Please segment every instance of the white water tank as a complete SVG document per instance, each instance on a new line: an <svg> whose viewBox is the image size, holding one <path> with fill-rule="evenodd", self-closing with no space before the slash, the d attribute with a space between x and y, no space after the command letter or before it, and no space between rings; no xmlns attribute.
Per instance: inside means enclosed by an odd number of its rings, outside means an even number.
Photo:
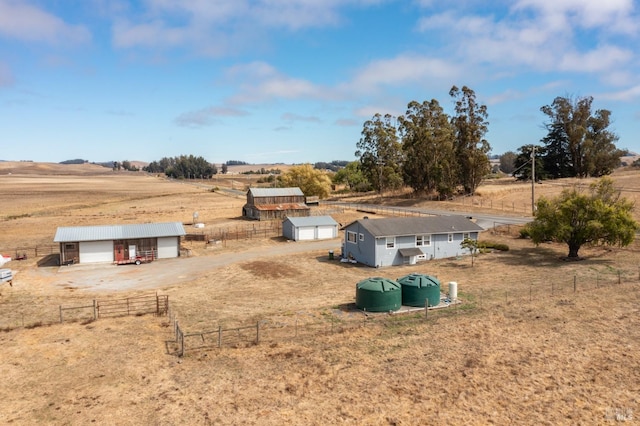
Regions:
<svg viewBox="0 0 640 426"><path fill-rule="evenodd" d="M457 299L457 282L450 282L448 283L449 291L449 298L451 302L455 302Z"/></svg>

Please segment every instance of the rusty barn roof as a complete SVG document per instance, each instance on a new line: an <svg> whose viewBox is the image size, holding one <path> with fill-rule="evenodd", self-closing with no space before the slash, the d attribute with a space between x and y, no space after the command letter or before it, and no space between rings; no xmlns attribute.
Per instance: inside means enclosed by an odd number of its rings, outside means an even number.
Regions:
<svg viewBox="0 0 640 426"><path fill-rule="evenodd" d="M259 204L254 206L256 210L263 211L274 211L295 210L311 210L306 204L302 203L282 203L280 204Z"/></svg>

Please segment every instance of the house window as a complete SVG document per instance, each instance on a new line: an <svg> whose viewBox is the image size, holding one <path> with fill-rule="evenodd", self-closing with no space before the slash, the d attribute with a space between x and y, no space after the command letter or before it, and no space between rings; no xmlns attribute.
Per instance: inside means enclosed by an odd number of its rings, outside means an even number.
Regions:
<svg viewBox="0 0 640 426"><path fill-rule="evenodd" d="M449 233L448 236L448 242L451 242L449 243L453 242L453 234Z"/></svg>
<svg viewBox="0 0 640 426"><path fill-rule="evenodd" d="M468 239L472 238L470 237L470 233L463 233L463 240Z"/></svg>
<svg viewBox="0 0 640 426"><path fill-rule="evenodd" d="M364 235L365 234L361 233L359 235L359 241L364 241Z"/></svg>
<svg viewBox="0 0 640 426"><path fill-rule="evenodd" d="M416 246L420 247L421 246L430 246L431 240L430 235L416 235Z"/></svg>
<svg viewBox="0 0 640 426"><path fill-rule="evenodd" d="M394 248L395 246L395 237L386 237L386 247L389 248Z"/></svg>
<svg viewBox="0 0 640 426"><path fill-rule="evenodd" d="M357 242L357 234L354 232L348 231L346 232L347 238L347 242L356 244L355 243Z"/></svg>

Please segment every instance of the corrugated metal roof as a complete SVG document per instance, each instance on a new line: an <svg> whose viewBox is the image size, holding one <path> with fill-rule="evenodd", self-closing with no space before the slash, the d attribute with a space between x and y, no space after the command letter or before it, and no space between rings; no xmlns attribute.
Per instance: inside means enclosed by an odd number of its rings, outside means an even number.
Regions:
<svg viewBox="0 0 640 426"><path fill-rule="evenodd" d="M401 256L406 257L422 255L423 253L419 248L415 247L413 248L402 248L398 250Z"/></svg>
<svg viewBox="0 0 640 426"><path fill-rule="evenodd" d="M358 223L376 237L424 234L438 234L456 232L479 232L484 230L483 228L465 217L459 216L435 216L431 217L386 218L382 219L364 219L358 220L352 223Z"/></svg>
<svg viewBox="0 0 640 426"><path fill-rule="evenodd" d="M299 187L292 187L290 188L250 188L249 191L255 197L281 196L305 196Z"/></svg>
<svg viewBox="0 0 640 426"><path fill-rule="evenodd" d="M297 227L314 226L327 226L329 225L336 226L339 224L330 216L307 216L305 217L289 217L284 221L288 221Z"/></svg>
<svg viewBox="0 0 640 426"><path fill-rule="evenodd" d="M186 234L182 223L178 222L171 222L169 223L156 223L117 225L90 226L72 227L59 227L54 238L54 242L65 242L98 241L127 239L164 237L177 236L182 236Z"/></svg>

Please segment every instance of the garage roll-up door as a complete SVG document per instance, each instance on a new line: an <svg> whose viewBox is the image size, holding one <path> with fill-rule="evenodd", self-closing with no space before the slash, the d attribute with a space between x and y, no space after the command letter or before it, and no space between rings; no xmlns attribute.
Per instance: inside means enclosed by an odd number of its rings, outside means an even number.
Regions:
<svg viewBox="0 0 640 426"><path fill-rule="evenodd" d="M305 240L313 240L315 237L315 229L312 227L300 227L298 231L298 240L302 241Z"/></svg>
<svg viewBox="0 0 640 426"><path fill-rule="evenodd" d="M178 237L165 237L157 239L157 243L158 251L157 255L159 259L166 258L174 258L179 256Z"/></svg>
<svg viewBox="0 0 640 426"><path fill-rule="evenodd" d="M80 263L114 262L114 254L113 241L87 241L79 243L79 259Z"/></svg>
<svg viewBox="0 0 640 426"><path fill-rule="evenodd" d="M334 227L330 226L322 226L318 227L318 239L330 239L335 237L334 234Z"/></svg>

